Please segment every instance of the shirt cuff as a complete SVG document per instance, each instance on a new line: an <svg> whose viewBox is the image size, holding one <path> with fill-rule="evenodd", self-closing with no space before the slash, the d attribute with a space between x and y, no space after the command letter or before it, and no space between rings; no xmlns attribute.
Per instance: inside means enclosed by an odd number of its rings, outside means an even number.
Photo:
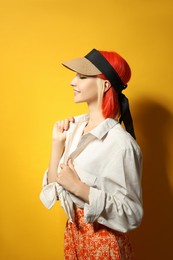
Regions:
<svg viewBox="0 0 173 260"><path fill-rule="evenodd" d="M44 186L40 194L40 199L46 208L50 209L55 203L57 199L57 192L56 183L54 182L49 184L45 186Z"/></svg>
<svg viewBox="0 0 173 260"><path fill-rule="evenodd" d="M89 204L85 203L84 208L84 218L86 222L87 223L94 222L100 215L104 208L105 202L105 193L101 190L95 189L97 188L90 187L89 198Z"/></svg>
<svg viewBox="0 0 173 260"><path fill-rule="evenodd" d="M48 184L48 169L47 169L44 174L42 185L42 190L40 194L40 199L46 208L50 209L55 203L57 201L58 197L58 186L57 188L58 184L55 182L53 182Z"/></svg>

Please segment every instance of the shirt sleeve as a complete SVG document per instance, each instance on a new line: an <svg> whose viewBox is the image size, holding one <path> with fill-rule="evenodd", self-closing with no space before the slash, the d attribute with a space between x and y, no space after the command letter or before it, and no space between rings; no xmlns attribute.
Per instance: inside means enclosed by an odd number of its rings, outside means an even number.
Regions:
<svg viewBox="0 0 173 260"><path fill-rule="evenodd" d="M84 218L87 223L96 221L110 228L124 233L137 227L140 223L142 219L143 213L142 203L141 184L142 158L140 151L136 151L132 148L130 149L126 149L122 151L115 155L109 164L104 171L105 171L104 176L106 177L97 178L97 185L93 187L90 187L89 198L89 204L85 203L84 208Z"/></svg>
<svg viewBox="0 0 173 260"><path fill-rule="evenodd" d="M71 198L70 193L63 189L63 187L56 182L53 182L48 184L47 180L47 176L48 170L46 170L46 171L43 178L43 186L42 190L40 194L40 199L46 208L51 209L57 200L58 198L60 201L61 207L63 208L68 217L71 222L73 222L74 218L73 202Z"/></svg>
<svg viewBox="0 0 173 260"><path fill-rule="evenodd" d="M46 208L50 209L55 203L58 198L58 195L56 182L53 182L48 184L47 178L48 170L48 168L45 172L43 179L42 188L40 195L40 199Z"/></svg>

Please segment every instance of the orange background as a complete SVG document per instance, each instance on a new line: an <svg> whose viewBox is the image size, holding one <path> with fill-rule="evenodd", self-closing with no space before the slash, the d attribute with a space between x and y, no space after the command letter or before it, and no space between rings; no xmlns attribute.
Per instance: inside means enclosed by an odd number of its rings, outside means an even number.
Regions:
<svg viewBox="0 0 173 260"><path fill-rule="evenodd" d="M1 183L0 194L1 202L0 225L0 260L52 260L63 259L63 234L66 217L58 203L51 211L47 210L41 203L39 199L43 174L49 162L52 126L56 120L69 116L87 112L84 104L73 104L73 94L69 83L74 74L61 66L61 61L86 54L93 48L104 50L115 50L127 59L132 69L132 78L128 88L125 92L130 101L138 141L142 149L144 157L143 186L144 207L145 213L142 225L136 231L130 232L138 260L171 259L172 251L173 213L172 204L173 184L173 161L172 157L173 131L172 117L173 107L172 83L173 79L173 39L172 35L173 21L173 1L149 0L144 1L132 0L83 1L77 0L25 0L21 1L0 0L0 69L1 73L0 82L1 92L0 96L1 122L0 136L1 152Z"/></svg>

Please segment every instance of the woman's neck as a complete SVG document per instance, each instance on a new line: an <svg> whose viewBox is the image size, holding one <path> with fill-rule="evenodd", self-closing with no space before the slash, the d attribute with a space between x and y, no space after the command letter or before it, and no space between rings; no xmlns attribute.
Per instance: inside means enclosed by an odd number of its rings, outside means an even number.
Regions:
<svg viewBox="0 0 173 260"><path fill-rule="evenodd" d="M100 111L96 111L92 112L89 112L89 118L88 125L96 127L94 126L96 126L101 123L101 122L105 120L105 119Z"/></svg>
<svg viewBox="0 0 173 260"><path fill-rule="evenodd" d="M85 134L92 130L94 128L98 125L105 120L105 119L102 114L102 111L97 108L98 109L90 109L89 112L89 120L85 128L84 133Z"/></svg>

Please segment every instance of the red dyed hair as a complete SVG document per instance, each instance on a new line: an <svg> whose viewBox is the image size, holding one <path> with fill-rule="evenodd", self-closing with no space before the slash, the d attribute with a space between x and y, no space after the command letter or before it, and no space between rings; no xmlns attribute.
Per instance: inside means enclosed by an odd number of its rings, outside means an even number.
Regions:
<svg viewBox="0 0 173 260"><path fill-rule="evenodd" d="M131 75L131 70L128 64L118 53L114 52L103 51L99 51L108 61L112 66L117 73L124 84L125 85L127 84L130 79ZM118 95L114 87L112 87L106 92L105 92L103 97L102 104L102 112L104 117L107 118L117 118L117 120L120 116L120 103L119 105ZM98 75L98 77L105 80L107 78L102 74Z"/></svg>

